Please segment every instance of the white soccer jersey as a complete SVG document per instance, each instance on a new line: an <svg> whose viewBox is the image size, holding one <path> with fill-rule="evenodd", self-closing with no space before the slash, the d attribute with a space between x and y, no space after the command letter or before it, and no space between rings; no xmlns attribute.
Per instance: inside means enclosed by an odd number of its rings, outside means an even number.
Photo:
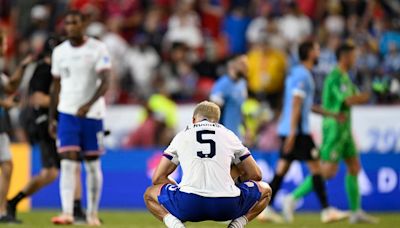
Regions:
<svg viewBox="0 0 400 228"><path fill-rule="evenodd" d="M180 164L182 168L183 174L182 180L179 185L181 192L191 193L206 197L235 197L240 195L240 191L235 185L230 174L231 164L238 164L250 155L249 151L241 142L234 133L229 130L222 125L205 121L189 125L187 128L176 135L169 146L164 152L164 156L171 160L176 165Z"/></svg>
<svg viewBox="0 0 400 228"><path fill-rule="evenodd" d="M102 42L93 38L87 38L84 44L78 47L72 46L68 40L62 43L55 48L52 55L52 67L51 72L54 77L61 77L61 88L58 107L58 111L67 114L76 115L78 109L92 98L100 84L100 81L98 76L101 71L111 69L111 60L105 44ZM92 105L86 117L88 118L99 119L104 118L105 114L105 101L103 97L101 97Z"/></svg>

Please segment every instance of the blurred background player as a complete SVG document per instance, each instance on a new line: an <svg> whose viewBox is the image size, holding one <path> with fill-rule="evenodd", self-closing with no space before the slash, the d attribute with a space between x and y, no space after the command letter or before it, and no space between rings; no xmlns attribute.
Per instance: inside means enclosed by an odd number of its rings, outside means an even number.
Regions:
<svg viewBox="0 0 400 228"><path fill-rule="evenodd" d="M16 105L14 99L15 95L12 93L15 93L22 79L24 71L27 65L31 63L33 59L32 56L27 56L19 65L13 75L9 79L5 74L0 74L0 223L11 223L18 222L13 218L6 215L6 205L7 201L6 199L10 184L11 177L13 168L10 147L10 140L8 134L10 130L10 118L8 114L9 109ZM4 35L0 32L0 57L2 57L5 49L6 43Z"/></svg>
<svg viewBox="0 0 400 228"><path fill-rule="evenodd" d="M87 224L94 226L99 226L98 211L103 180L100 160L100 156L103 152L103 119L105 115L105 101L103 96L108 89L111 65L111 60L106 47L103 42L84 36L84 19L81 13L77 11L69 11L66 15L64 22L68 40L56 47L52 55L52 65L51 72L53 76L50 111L50 121L49 132L54 135L57 128L58 149L61 159L60 191L62 206L62 214L51 219L54 224L70 224L74 222L73 213L73 200L76 183L75 171L79 163L80 152L84 158L87 180ZM58 126L56 120L56 106L59 113Z"/></svg>
<svg viewBox="0 0 400 228"><path fill-rule="evenodd" d="M325 184L320 172L320 166L318 158L318 151L316 150L314 142L310 134L309 114L312 110L321 114L326 115L335 116L335 115L313 107L313 98L315 89L311 71L317 62L319 55L319 46L316 42L310 41L305 41L299 45L299 56L301 63L292 69L285 82L284 106L281 118L279 122L278 131L283 143L280 152L280 157L275 170L275 174L271 183L272 193L271 201L273 202L274 197L279 189L284 177L294 160L304 161L307 163L309 170L312 175L313 190L315 191L323 209L321 215L322 223L331 222L343 219L347 215L329 206L326 193ZM276 222L281 222L281 218L269 206L259 219L269 219ZM286 217L285 219L288 223L293 221L293 217Z"/></svg>
<svg viewBox="0 0 400 228"><path fill-rule="evenodd" d="M221 122L225 127L234 132L236 136L240 137L240 126L242 123L243 119L241 111L241 107L247 97L247 84L246 80L247 70L247 58L244 56L238 56L233 58L228 62L227 67L227 73L217 80L214 85L211 92L210 96L210 100L217 104L221 107L222 111L222 115Z"/></svg>
<svg viewBox="0 0 400 228"><path fill-rule="evenodd" d="M32 112L33 132L31 132L33 140L39 144L41 153L41 160L42 168L39 174L31 179L31 181L7 203L7 214L11 219L16 219L16 210L17 206L21 200L32 195L36 192L54 181L58 176L60 166L60 162L55 141L49 134L48 127L48 117L50 101L50 87L52 82L51 67L51 55L53 50L61 41L56 37L50 37L46 40L43 52L36 62L36 67L29 83L29 105L28 109ZM77 167L77 178L74 205L74 213L75 221L85 222L86 220L85 216L82 210L80 197L81 193L80 167Z"/></svg>
<svg viewBox="0 0 400 228"><path fill-rule="evenodd" d="M378 223L377 219L365 213L361 208L361 199L358 181L358 175L361 169L360 161L357 152L351 130L351 107L354 105L367 103L369 99L369 94L365 93L360 93L357 88L352 82L348 73L354 65L356 57L354 45L349 42L345 42L338 47L336 54L338 64L328 75L324 82L322 101L322 105L325 110L334 113L345 113L345 121L341 122L334 118L330 117L324 117L323 124L323 137L321 149L322 173L326 179L330 179L334 177L338 171L339 167L339 161L344 159L347 169L347 174L345 178L345 187L351 212L350 219L350 223ZM295 206L296 201L310 192L313 188L313 183L310 176L292 194L285 199L285 205L287 213L292 216Z"/></svg>
<svg viewBox="0 0 400 228"><path fill-rule="evenodd" d="M164 153L160 163L152 178L153 185L147 189L144 196L147 208L158 219L163 221L170 228L184 227L183 222L189 221L198 222L207 220L220 221L233 220L227 227L234 228L243 227L257 216L269 203L271 192L269 185L261 181L261 171L249 151L231 131L218 124L220 116L220 108L212 102L204 101L197 105L193 113L192 124L188 125L185 130L178 133ZM179 185L168 177L180 164L183 171L182 181ZM232 162L237 166L241 174L237 179L237 186L231 177L230 172Z"/></svg>

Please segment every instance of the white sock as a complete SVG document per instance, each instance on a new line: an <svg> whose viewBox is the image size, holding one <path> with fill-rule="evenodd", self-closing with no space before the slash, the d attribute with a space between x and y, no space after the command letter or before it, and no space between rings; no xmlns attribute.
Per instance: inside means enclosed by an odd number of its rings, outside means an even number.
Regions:
<svg viewBox="0 0 400 228"><path fill-rule="evenodd" d="M245 227L246 224L247 226L248 220L245 216L240 216L242 217L237 218L231 222L228 226L228 228L240 228Z"/></svg>
<svg viewBox="0 0 400 228"><path fill-rule="evenodd" d="M103 181L103 177L102 172L100 159L95 159L97 160L89 161L85 161L86 176L87 198L87 211L88 215L90 215L97 214L99 207Z"/></svg>
<svg viewBox="0 0 400 228"><path fill-rule="evenodd" d="M177 218L171 214L167 214L163 219L164 224L169 228L177 228L184 227L183 223Z"/></svg>
<svg viewBox="0 0 400 228"><path fill-rule="evenodd" d="M61 161L60 182L60 198L61 196L62 209L63 213L70 215L73 215L73 206L74 196L76 181L76 177L75 175L76 169L79 164L77 161L75 161L67 159L62 159Z"/></svg>

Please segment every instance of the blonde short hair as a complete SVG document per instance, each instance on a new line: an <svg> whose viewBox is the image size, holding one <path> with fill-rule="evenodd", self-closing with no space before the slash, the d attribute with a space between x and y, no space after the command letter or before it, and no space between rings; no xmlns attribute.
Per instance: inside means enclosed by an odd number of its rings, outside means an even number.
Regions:
<svg viewBox="0 0 400 228"><path fill-rule="evenodd" d="M220 109L218 105L212 102L206 101L204 101L196 105L193 115L193 118L202 118L206 119L211 122L218 122L220 118L221 113Z"/></svg>

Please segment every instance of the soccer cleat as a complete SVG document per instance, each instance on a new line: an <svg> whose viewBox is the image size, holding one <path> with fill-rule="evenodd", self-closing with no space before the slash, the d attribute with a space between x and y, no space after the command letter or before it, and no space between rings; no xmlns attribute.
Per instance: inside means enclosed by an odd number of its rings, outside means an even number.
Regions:
<svg viewBox="0 0 400 228"><path fill-rule="evenodd" d="M292 195L289 195L285 197L283 201L283 208L282 212L284 220L288 223L292 223L294 220L294 212L296 208L296 201Z"/></svg>
<svg viewBox="0 0 400 228"><path fill-rule="evenodd" d="M351 224L362 223L376 224L379 223L379 219L370 215L369 215L365 212L361 210L358 210L358 211L351 214L350 217L349 221Z"/></svg>
<svg viewBox="0 0 400 228"><path fill-rule="evenodd" d="M271 206L267 206L266 209L257 216L257 219L262 222L268 222L279 223L283 223L284 221L284 219L276 212L275 211Z"/></svg>
<svg viewBox="0 0 400 228"><path fill-rule="evenodd" d="M83 225L87 223L87 219L86 214L82 211L74 211L74 225Z"/></svg>
<svg viewBox="0 0 400 228"><path fill-rule="evenodd" d="M321 215L321 222L324 223L330 223L340 221L349 217L349 213L345 211L342 211L332 207L328 207L328 208L322 210Z"/></svg>
<svg viewBox="0 0 400 228"><path fill-rule="evenodd" d="M74 223L74 219L73 216L64 214L61 214L61 215L54 217L51 219L51 222L56 225L70 225Z"/></svg>
<svg viewBox="0 0 400 228"><path fill-rule="evenodd" d="M0 224L19 224L23 223L21 221L14 218L8 215L2 215L4 216L0 216Z"/></svg>

